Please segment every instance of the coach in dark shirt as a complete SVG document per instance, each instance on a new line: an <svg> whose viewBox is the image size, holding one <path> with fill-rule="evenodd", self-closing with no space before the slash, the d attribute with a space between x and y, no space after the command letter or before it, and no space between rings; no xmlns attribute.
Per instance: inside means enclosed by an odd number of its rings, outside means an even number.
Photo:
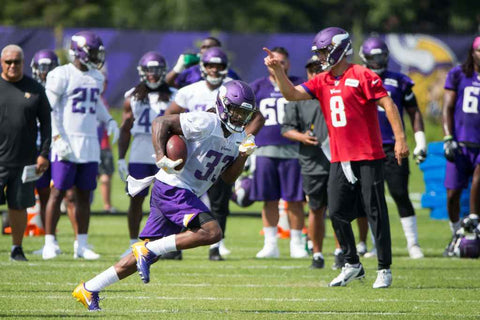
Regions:
<svg viewBox="0 0 480 320"><path fill-rule="evenodd" d="M36 173L40 174L47 170L49 165L48 155L51 139L51 129L50 106L43 87L38 82L23 74L24 58L22 49L16 45L8 45L1 51L1 61L2 71L0 81L0 205L7 203L10 223L12 231L12 243L11 260L26 261L22 248L23 235L27 222L27 215L26 208L35 205L34 188L34 182L22 183L21 177L24 166L36 164ZM38 128L37 120L40 126L41 146L39 151L36 144Z"/></svg>

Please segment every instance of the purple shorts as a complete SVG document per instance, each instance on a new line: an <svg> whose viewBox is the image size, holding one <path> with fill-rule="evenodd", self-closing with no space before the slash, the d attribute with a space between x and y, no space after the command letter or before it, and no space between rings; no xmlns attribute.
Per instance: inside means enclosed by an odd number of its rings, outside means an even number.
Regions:
<svg viewBox="0 0 480 320"><path fill-rule="evenodd" d="M51 173L51 164L46 171L43 174L40 179L36 181L35 186L36 189L39 190L37 189L49 188L50 186L52 174Z"/></svg>
<svg viewBox="0 0 480 320"><path fill-rule="evenodd" d="M75 163L67 161L53 161L51 166L52 168L52 177L54 188L61 190L66 190L70 189L74 186L81 190L95 190L97 184L96 179L98 172L98 162L80 163Z"/></svg>
<svg viewBox="0 0 480 320"><path fill-rule="evenodd" d="M134 163L129 163L128 167L129 175L136 179L142 179L146 177L155 175L158 171L159 169L156 165L152 164ZM143 190L135 196L147 197L149 191L149 187Z"/></svg>
<svg viewBox="0 0 480 320"><path fill-rule="evenodd" d="M210 213L208 208L195 194L188 190L171 186L155 179L154 185L152 191L150 203L150 214L144 227L139 237L142 239L159 238L178 233L184 228L188 227L188 224L199 214L203 212Z"/></svg>
<svg viewBox="0 0 480 320"><path fill-rule="evenodd" d="M461 147L462 154L455 157L455 162L451 162L447 161L446 168L446 172L444 185L448 189L456 190L460 189L464 189L468 188L469 178L472 176L476 166L480 164L480 148L475 148Z"/></svg>
<svg viewBox="0 0 480 320"><path fill-rule="evenodd" d="M251 200L260 201L275 201L281 198L286 201L296 202L305 200L302 187L302 181L301 170L298 159L285 159L256 156L255 170L253 175L252 186L250 197Z"/></svg>

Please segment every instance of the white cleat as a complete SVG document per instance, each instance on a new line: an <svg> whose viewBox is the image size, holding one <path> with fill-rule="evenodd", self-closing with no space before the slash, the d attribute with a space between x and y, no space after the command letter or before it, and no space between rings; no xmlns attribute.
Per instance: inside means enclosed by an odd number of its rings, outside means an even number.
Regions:
<svg viewBox="0 0 480 320"><path fill-rule="evenodd" d="M57 242L55 241L54 245L56 254L58 255L62 253L62 252ZM43 247L39 249L32 252L32 254L37 255L42 255L43 253L44 245Z"/></svg>
<svg viewBox="0 0 480 320"><path fill-rule="evenodd" d="M341 273L335 278L330 282L329 287L338 287L345 286L349 283L357 279L361 279L365 277L365 272L361 263L358 263L357 267L348 263L345 263L345 265L342 269Z"/></svg>
<svg viewBox="0 0 480 320"><path fill-rule="evenodd" d="M277 245L266 245L256 254L256 258L261 258L259 259L268 258L279 258L279 250Z"/></svg>
<svg viewBox="0 0 480 320"><path fill-rule="evenodd" d="M56 257L57 257L57 253L55 248L56 247L51 245L49 246L45 245L43 248L42 252L42 256L43 260L47 260L52 259Z"/></svg>
<svg viewBox="0 0 480 320"><path fill-rule="evenodd" d="M307 250L306 252L305 247L302 243L302 245L292 244L291 242L290 247L290 254L291 258L306 258L309 256Z"/></svg>
<svg viewBox="0 0 480 320"><path fill-rule="evenodd" d="M226 256L232 253L231 252L225 245L224 242L223 238L220 242L219 248L219 252L221 256Z"/></svg>
<svg viewBox="0 0 480 320"><path fill-rule="evenodd" d="M376 280L373 285L373 288L387 288L391 286L392 282L392 274L390 269L383 269L377 271L377 276Z"/></svg>
<svg viewBox="0 0 480 320"><path fill-rule="evenodd" d="M86 260L96 260L100 258L100 255L94 252L94 251L87 247L81 248L79 247L76 251L74 255L74 259L81 258L85 259Z"/></svg>
<svg viewBox="0 0 480 320"><path fill-rule="evenodd" d="M414 245L408 248L409 255L411 259L420 259L424 258L424 255L421 249L418 245Z"/></svg>

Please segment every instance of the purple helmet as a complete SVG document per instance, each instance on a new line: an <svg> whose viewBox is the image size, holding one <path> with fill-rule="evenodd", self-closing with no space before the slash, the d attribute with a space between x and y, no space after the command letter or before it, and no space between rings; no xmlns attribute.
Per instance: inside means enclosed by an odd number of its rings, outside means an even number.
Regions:
<svg viewBox="0 0 480 320"><path fill-rule="evenodd" d="M145 83L150 89L157 89L161 84L164 80L167 72L167 65L165 60L163 56L157 52L149 51L143 55L139 61L137 68L141 81ZM154 76L155 81L151 83L148 79L149 74Z"/></svg>
<svg viewBox="0 0 480 320"><path fill-rule="evenodd" d="M458 255L462 258L479 258L480 254L480 239L477 234L468 234L464 236L459 240L458 249Z"/></svg>
<svg viewBox="0 0 480 320"><path fill-rule="evenodd" d="M312 51L317 54L321 51L326 51L326 57L324 61L321 61L323 70L324 70L337 64L345 55L349 55L353 53L351 40L348 32L340 28L336 27L330 27L320 31L315 37L313 41L312 47Z"/></svg>
<svg viewBox="0 0 480 320"><path fill-rule="evenodd" d="M228 71L228 59L227 55L223 52L221 48L217 47L213 47L206 50L202 55L200 62L200 68L202 76L206 81L213 85L219 85L227 75ZM219 64L224 65L224 70L218 71L219 77L214 77L207 75L206 64Z"/></svg>
<svg viewBox="0 0 480 320"><path fill-rule="evenodd" d="M33 57L30 65L32 69L33 78L43 85L45 85L46 77L48 73L59 65L59 60L57 56L54 51L45 49L39 51L35 53Z"/></svg>
<svg viewBox="0 0 480 320"><path fill-rule="evenodd" d="M79 61L90 69L101 69L104 63L105 57L105 51L102 40L94 33L90 31L82 31L73 35L71 39L70 54L73 58L79 59Z"/></svg>
<svg viewBox="0 0 480 320"><path fill-rule="evenodd" d="M377 37L370 37L365 40L361 46L359 54L365 65L367 67L376 73L381 74L386 69L388 62L389 54L389 50L387 46L383 40Z"/></svg>
<svg viewBox="0 0 480 320"><path fill-rule="evenodd" d="M232 80L222 85L219 89L216 101L216 110L222 122L230 132L243 132L244 128L251 119L256 110L256 105L254 92L248 84L239 80Z"/></svg>
<svg viewBox="0 0 480 320"><path fill-rule="evenodd" d="M243 207L247 207L253 204L255 202L252 200L250 200L250 191L252 187L252 178L248 176L243 176L236 180L235 184L234 185L234 190L232 194L231 200L235 202L238 206Z"/></svg>

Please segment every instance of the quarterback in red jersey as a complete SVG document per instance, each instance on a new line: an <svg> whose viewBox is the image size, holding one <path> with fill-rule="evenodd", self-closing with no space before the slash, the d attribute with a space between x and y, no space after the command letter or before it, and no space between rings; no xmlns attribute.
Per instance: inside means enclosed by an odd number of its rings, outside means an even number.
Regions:
<svg viewBox="0 0 480 320"><path fill-rule="evenodd" d="M401 120L396 105L383 87L381 77L364 67L347 62L347 56L352 54L352 46L349 34L341 28L331 27L319 32L313 40L312 51L319 56L324 72L302 84L295 86L289 81L279 63L268 49L264 49L268 55L265 59L265 65L274 70L280 91L287 100L306 100L314 98L318 99L325 117L329 132L332 160L328 185L328 206L333 227L345 256L346 263L340 274L330 282L330 286L344 286L353 280L363 278L365 273L356 251L351 221L357 218L358 206L365 211L376 241L378 256L378 276L372 288L387 288L393 283L390 267L392 261L390 232L388 214L384 193L383 152L377 112L377 105L384 108L395 135L395 155L399 164L409 153Z"/></svg>

